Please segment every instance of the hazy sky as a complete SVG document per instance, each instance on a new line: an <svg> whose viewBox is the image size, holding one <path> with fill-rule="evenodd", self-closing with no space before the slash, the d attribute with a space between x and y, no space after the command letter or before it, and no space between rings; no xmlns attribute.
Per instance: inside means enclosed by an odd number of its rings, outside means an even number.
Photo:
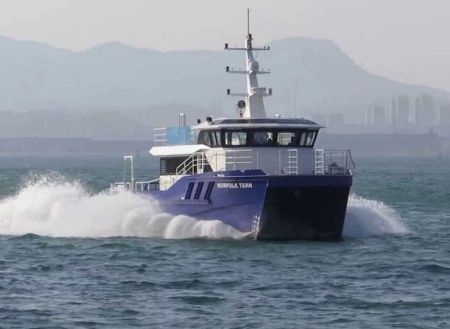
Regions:
<svg viewBox="0 0 450 329"><path fill-rule="evenodd" d="M0 0L0 34L19 39L42 41L58 47L80 50L108 41L119 41L136 46L162 50L177 49L222 49L224 41L233 44L241 42L245 33L245 9L249 6L252 10L252 29L259 44L275 39L293 36L319 37L332 39L359 64L373 73L387 76L400 81L428 85L450 90L450 0L226 0L220 1L204 0Z"/></svg>

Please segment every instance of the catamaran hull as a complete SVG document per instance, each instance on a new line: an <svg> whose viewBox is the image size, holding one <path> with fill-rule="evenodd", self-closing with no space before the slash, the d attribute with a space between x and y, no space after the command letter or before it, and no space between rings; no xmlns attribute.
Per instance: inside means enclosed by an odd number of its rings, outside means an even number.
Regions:
<svg viewBox="0 0 450 329"><path fill-rule="evenodd" d="M159 200L163 210L174 215L185 215L204 220L219 220L232 227L244 233L249 233L257 239L264 240L284 240L307 239L336 240L340 239L342 235L349 192L352 182L352 177L347 175L337 176L316 175L270 176L259 170L247 170L216 173L207 173L183 177L166 191L152 191L144 192Z"/></svg>

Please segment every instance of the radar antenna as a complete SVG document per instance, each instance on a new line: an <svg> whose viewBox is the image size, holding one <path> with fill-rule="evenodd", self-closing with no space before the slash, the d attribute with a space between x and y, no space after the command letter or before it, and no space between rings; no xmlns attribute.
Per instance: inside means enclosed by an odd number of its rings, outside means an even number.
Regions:
<svg viewBox="0 0 450 329"><path fill-rule="evenodd" d="M242 113L243 118L265 118L266 116L263 99L263 97L272 95L272 88L259 87L257 77L258 74L267 74L271 72L268 70L260 69L259 64L256 60L253 54L253 50L270 50L270 47L266 46L262 47L253 47L252 43L253 39L250 30L250 9L247 9L247 34L245 42L245 47L231 47L227 44L225 44L225 50L240 50L246 52L246 69L234 69L227 66L225 72L230 73L245 74L247 77L247 93L231 93L230 89L227 89L227 95L246 97L246 106Z"/></svg>

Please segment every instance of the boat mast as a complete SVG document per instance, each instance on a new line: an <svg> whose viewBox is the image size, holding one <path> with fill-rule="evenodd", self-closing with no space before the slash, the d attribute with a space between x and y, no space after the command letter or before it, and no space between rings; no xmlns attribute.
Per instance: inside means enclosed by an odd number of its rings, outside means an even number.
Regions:
<svg viewBox="0 0 450 329"><path fill-rule="evenodd" d="M226 72L244 74L247 76L247 93L231 93L229 88L226 93L231 96L242 96L246 98L246 102L237 102L242 111L240 115L244 118L265 118L266 116L263 97L272 95L272 88L259 87L257 77L258 74L267 74L271 72L268 70L263 70L259 68L259 64L255 59L253 52L255 50L270 50L270 47L266 46L261 48L253 47L252 43L253 39L250 30L250 10L247 8L247 34L244 48L236 47L231 48L225 43L225 50L241 50L246 52L246 70L235 70L227 66L226 68Z"/></svg>

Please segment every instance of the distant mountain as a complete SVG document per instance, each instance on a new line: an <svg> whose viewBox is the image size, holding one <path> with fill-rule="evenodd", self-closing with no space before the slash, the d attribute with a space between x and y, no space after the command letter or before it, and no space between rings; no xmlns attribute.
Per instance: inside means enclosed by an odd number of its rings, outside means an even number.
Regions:
<svg viewBox="0 0 450 329"><path fill-rule="evenodd" d="M236 100L225 97L225 90L245 91L244 77L224 74L224 66L244 67L243 54L238 52L212 51L179 51L163 52L145 49L140 49L117 43L104 44L82 52L59 49L35 42L19 41L0 36L0 111L22 112L44 110L48 111L81 112L87 117L94 113L120 112L142 125L142 120L150 120L145 126L157 126L175 120L179 109L185 109L191 119L208 114L217 115L234 115ZM331 41L307 38L291 38L270 42L271 52L259 52L258 59L262 67L271 69L272 75L260 77L262 86L273 87L273 96L266 99L268 112L272 114L301 115L313 112L340 112L356 119L363 116L365 108L375 102L387 101L390 97L401 93L412 95L427 93L440 100L448 100L450 96L448 92L431 88L403 84L368 73L356 64Z"/></svg>

